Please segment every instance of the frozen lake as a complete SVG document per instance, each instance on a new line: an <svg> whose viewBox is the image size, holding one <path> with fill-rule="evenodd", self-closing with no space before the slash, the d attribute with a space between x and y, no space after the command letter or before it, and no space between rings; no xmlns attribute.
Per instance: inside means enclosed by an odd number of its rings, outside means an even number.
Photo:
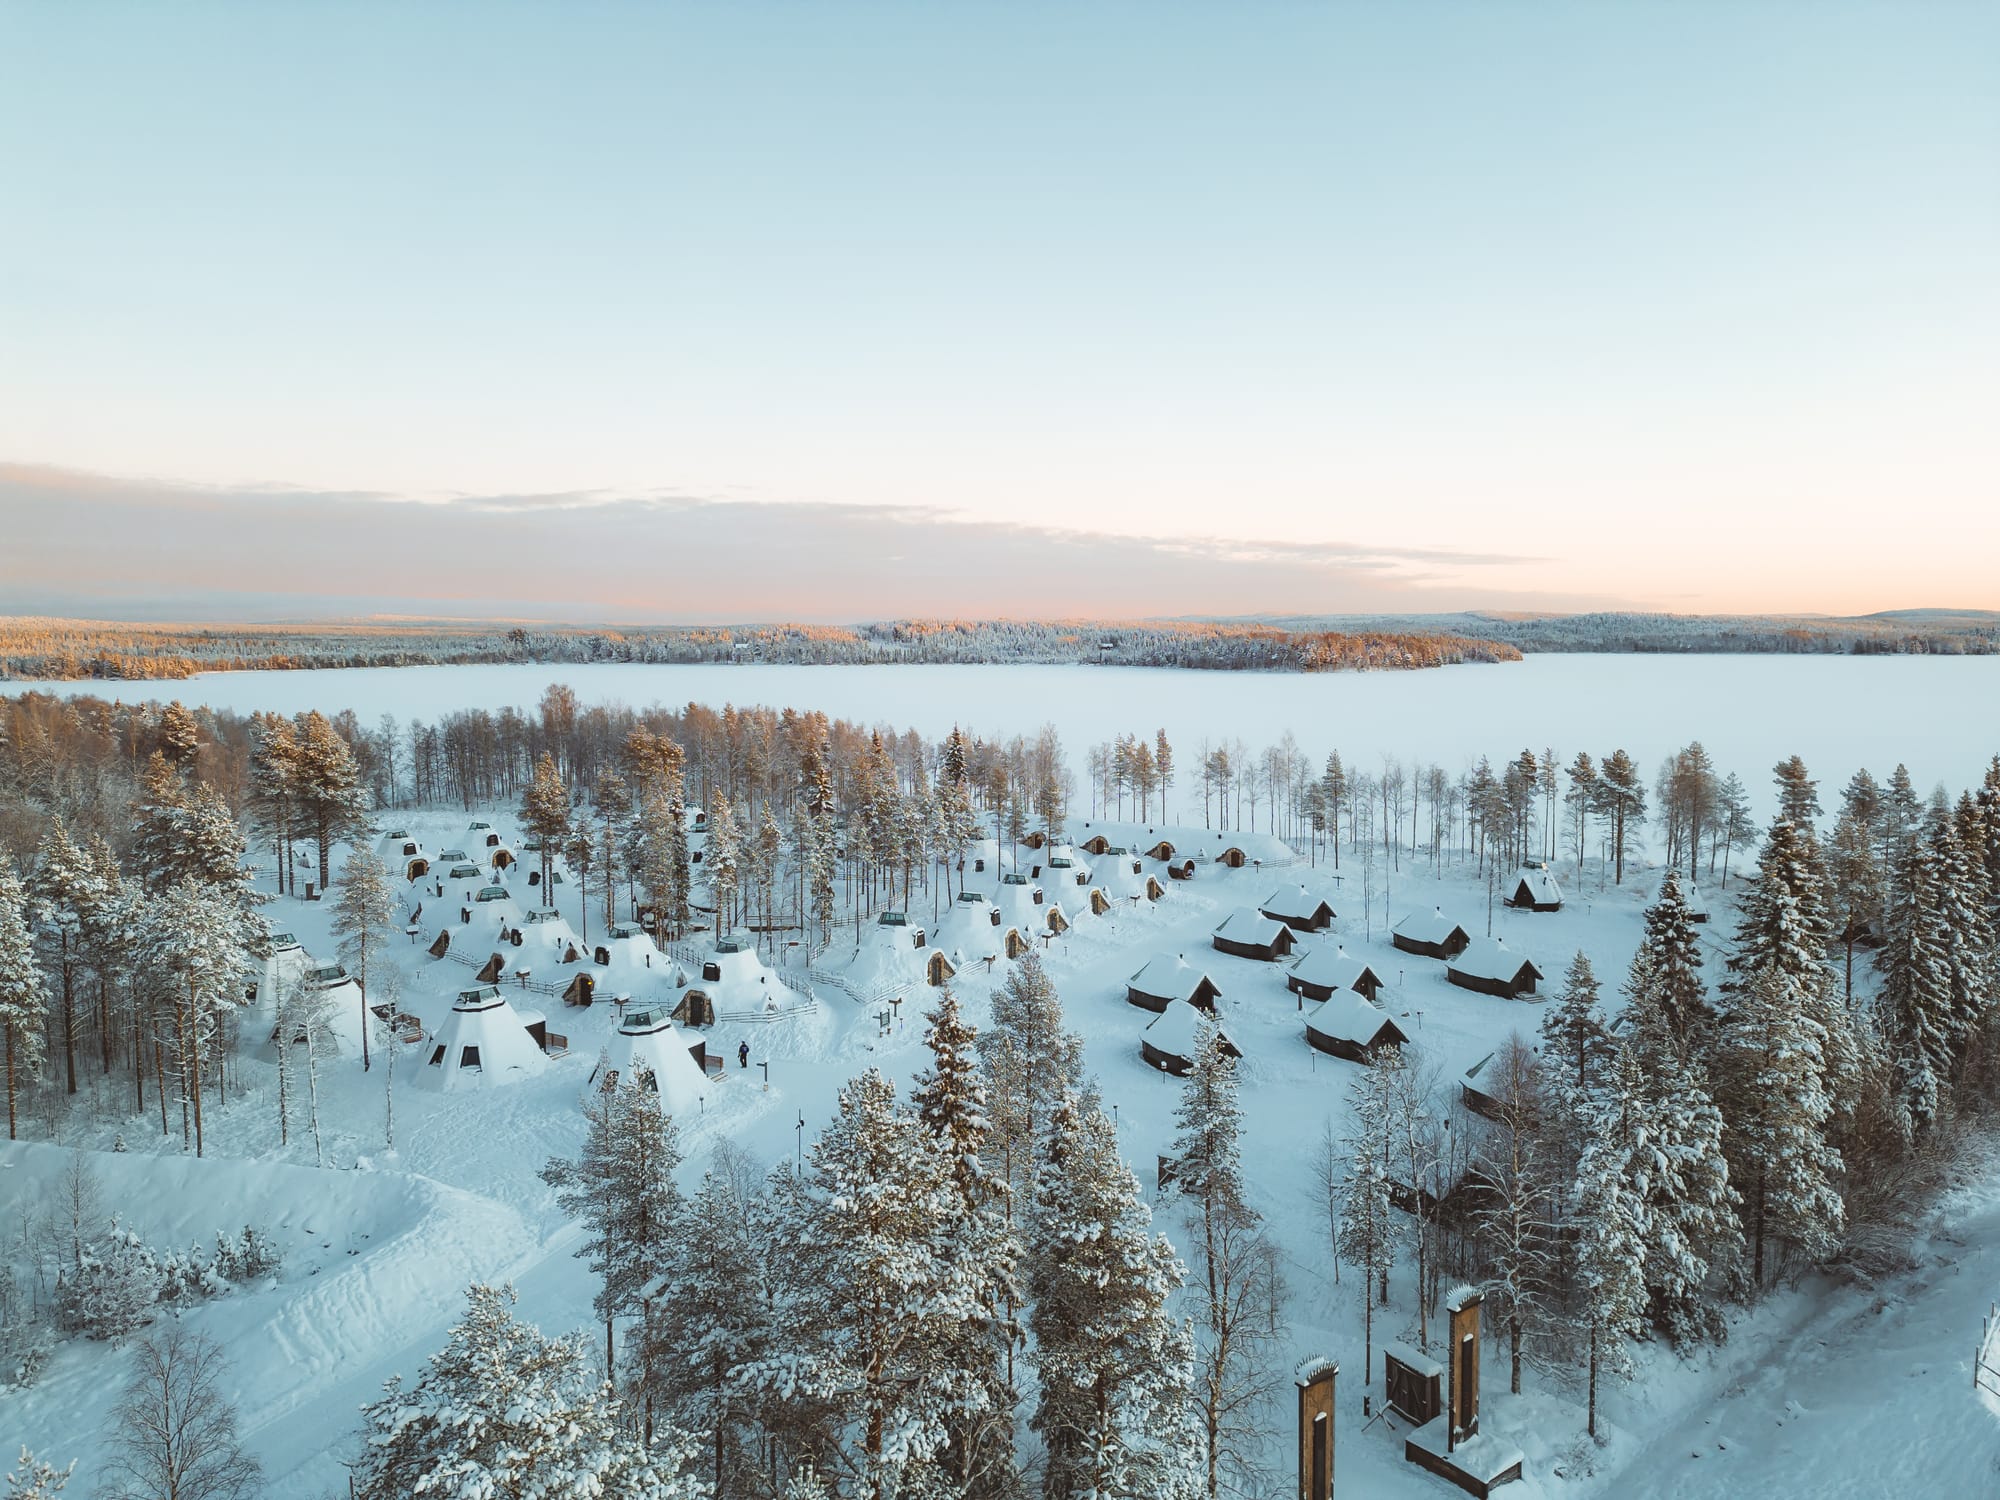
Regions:
<svg viewBox="0 0 2000 1500"><path fill-rule="evenodd" d="M1900 759L1920 788L1971 785L2000 746L2000 657L1538 655L1521 662L1398 672L1303 674L1067 666L491 665L208 674L179 683L5 683L0 689L180 700L243 712L352 709L367 724L388 713L404 723L470 707L532 709L548 683L566 681L586 704L787 706L938 735L957 723L991 737L1032 733L1045 722L1056 723L1072 756L1119 733L1165 730L1182 758L1182 790L1200 745L1239 741L1256 750L1290 732L1315 759L1337 747L1349 764L1368 769L1387 756L1437 762L1454 772L1484 753L1496 759L1553 746L1565 763L1581 747L1598 757L1621 746L1638 758L1649 782L1662 756L1696 738L1706 744L1720 769L1737 771L1762 802L1770 765L1793 752L1806 757L1831 808L1839 785L1860 765L1883 777Z"/></svg>

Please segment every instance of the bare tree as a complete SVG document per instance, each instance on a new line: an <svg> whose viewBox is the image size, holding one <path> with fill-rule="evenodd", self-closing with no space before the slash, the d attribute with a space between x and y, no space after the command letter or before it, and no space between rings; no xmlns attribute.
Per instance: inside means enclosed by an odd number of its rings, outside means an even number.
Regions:
<svg viewBox="0 0 2000 1500"><path fill-rule="evenodd" d="M134 1343L134 1371L114 1415L116 1423L107 1468L106 1500L251 1500L261 1492L259 1465L240 1446L236 1410L221 1389L225 1361L217 1343L172 1320Z"/></svg>

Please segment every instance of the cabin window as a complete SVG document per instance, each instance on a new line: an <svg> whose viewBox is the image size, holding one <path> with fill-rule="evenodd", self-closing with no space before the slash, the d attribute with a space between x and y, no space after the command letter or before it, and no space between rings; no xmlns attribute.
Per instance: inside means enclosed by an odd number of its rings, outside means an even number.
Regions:
<svg viewBox="0 0 2000 1500"><path fill-rule="evenodd" d="M475 1069L480 1067L480 1052L477 1046L468 1045L462 1048L460 1067L468 1069Z"/></svg>
<svg viewBox="0 0 2000 1500"><path fill-rule="evenodd" d="M976 858L974 862L974 868L975 872L983 872L985 869L985 862L983 858Z"/></svg>
<svg viewBox="0 0 2000 1500"><path fill-rule="evenodd" d="M434 1050L429 1060L429 1066L437 1066L442 1063L446 1049L441 1043Z"/></svg>
<svg viewBox="0 0 2000 1500"><path fill-rule="evenodd" d="M996 908L991 914L990 921L990 925L997 927L1001 924L1001 915Z"/></svg>
<svg viewBox="0 0 2000 1500"><path fill-rule="evenodd" d="M707 982L719 982L722 976L719 964L712 962L704 962L702 969L702 979Z"/></svg>

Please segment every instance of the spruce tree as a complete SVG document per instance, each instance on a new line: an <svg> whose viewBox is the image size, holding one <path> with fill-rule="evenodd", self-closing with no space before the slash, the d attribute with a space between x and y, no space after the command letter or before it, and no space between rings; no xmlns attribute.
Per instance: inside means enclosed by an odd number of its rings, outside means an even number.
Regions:
<svg viewBox="0 0 2000 1500"><path fill-rule="evenodd" d="M343 868L342 888L333 906L333 928L342 960L353 967L359 990L360 1020L363 1071L370 1069L369 1037L372 1026L368 994L371 967L379 970L387 965L386 954L397 928L397 905L384 864L372 850L364 847L351 852Z"/></svg>
<svg viewBox="0 0 2000 1500"><path fill-rule="evenodd" d="M1352 1127L1345 1141L1349 1166L1341 1183L1338 1253L1358 1270L1364 1323L1363 1389L1372 1385L1373 1313L1379 1284L1385 1304L1388 1275L1395 1255L1396 1225L1390 1193L1387 1074L1374 1066L1359 1072L1350 1082L1346 1095Z"/></svg>
<svg viewBox="0 0 2000 1500"><path fill-rule="evenodd" d="M311 711L301 717L296 726L299 803L304 825L317 844L319 881L323 891L330 882L331 846L336 841L362 829L368 800L351 747L319 711Z"/></svg>
<svg viewBox="0 0 2000 1500"><path fill-rule="evenodd" d="M676 1126L659 1104L659 1096L636 1077L624 1077L613 1088L600 1092L583 1148L577 1159L551 1158L540 1175L555 1190L562 1211L584 1221L587 1236L574 1254L588 1259L601 1284L592 1305L605 1326L606 1378L615 1369L613 1339L615 1318L641 1313L647 1290L666 1267L681 1203L674 1175L681 1159Z"/></svg>
<svg viewBox="0 0 2000 1500"><path fill-rule="evenodd" d="M1155 1236L1136 1179L1118 1156L1115 1133L1096 1103L1066 1092L1055 1106L1037 1173L1030 1263L1035 1361L1041 1377L1040 1397L1031 1425L1045 1444L1044 1500L1191 1500L1205 1492L1191 1388L1192 1345L1187 1329L1170 1315L1169 1304L1184 1271L1164 1236Z"/></svg>
<svg viewBox="0 0 2000 1500"><path fill-rule="evenodd" d="M1591 1100L1587 1143L1578 1168L1574 1217L1578 1227L1576 1320L1588 1349L1588 1432L1595 1438L1600 1371L1629 1376L1632 1368L1628 1344L1642 1330L1647 1306L1645 1266L1647 1235L1644 1181L1651 1159L1651 1144L1640 1097L1638 1063L1630 1049L1620 1049L1604 1088Z"/></svg>
<svg viewBox="0 0 2000 1500"><path fill-rule="evenodd" d="M1658 901L1644 912L1644 932L1632 966L1626 992L1630 1002L1642 995L1657 1011L1678 1054L1685 1059L1700 1057L1713 1016L1701 975L1702 961L1700 938L1677 871L1670 869L1665 875Z"/></svg>
<svg viewBox="0 0 2000 1500"><path fill-rule="evenodd" d="M408 1496L497 1497L620 1496L643 1500L708 1500L702 1479L680 1473L694 1447L687 1435L656 1422L650 1446L636 1433L608 1385L593 1373L587 1342L580 1333L551 1340L514 1316L512 1288L475 1285L468 1290L468 1310L411 1388L391 1376L381 1398L365 1408L361 1445L352 1469L356 1500L404 1500Z"/></svg>
<svg viewBox="0 0 2000 1500"><path fill-rule="evenodd" d="M28 925L26 893L10 862L0 855L0 1044L4 1044L9 1140L17 1139L17 1100L21 1087L37 1077L45 1051L44 1027L47 1008L42 976L35 960L34 941Z"/></svg>
<svg viewBox="0 0 2000 1500"><path fill-rule="evenodd" d="M520 810L523 829L537 840L540 887L553 905L550 884L555 860L569 836L572 816L569 794L559 775L553 754L545 751L538 758Z"/></svg>

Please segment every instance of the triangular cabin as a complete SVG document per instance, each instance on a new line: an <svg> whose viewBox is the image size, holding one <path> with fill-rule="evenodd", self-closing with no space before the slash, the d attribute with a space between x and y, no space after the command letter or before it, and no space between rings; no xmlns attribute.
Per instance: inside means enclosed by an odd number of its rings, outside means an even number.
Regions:
<svg viewBox="0 0 2000 1500"><path fill-rule="evenodd" d="M1507 947L1503 941L1496 938L1480 937L1472 939L1462 951L1447 962L1447 977L1451 983L1462 988L1514 1000L1534 993L1538 982L1543 976L1531 960Z"/></svg>
<svg viewBox="0 0 2000 1500"><path fill-rule="evenodd" d="M593 949L592 958L596 965L636 975L665 967L665 961L650 935L644 928L634 924L614 924Z"/></svg>
<svg viewBox="0 0 2000 1500"><path fill-rule="evenodd" d="M524 912L519 927L523 947L554 952L559 963L569 964L582 961L583 945L562 914L553 908L536 908Z"/></svg>
<svg viewBox="0 0 2000 1500"><path fill-rule="evenodd" d="M1344 947L1316 948L1301 953L1288 968L1287 989L1307 1000L1324 1001L1340 991L1350 991L1373 1003L1377 1001L1384 981L1366 961L1348 954Z"/></svg>
<svg viewBox="0 0 2000 1500"><path fill-rule="evenodd" d="M1260 902L1257 909L1265 916L1280 921L1300 933L1314 933L1327 930L1337 918L1337 912L1327 899L1310 891L1302 884L1289 884L1280 887Z"/></svg>
<svg viewBox="0 0 2000 1500"><path fill-rule="evenodd" d="M272 931L268 938L268 951L246 974L245 995L247 1000L268 1009L274 1007L284 996L288 987L303 977L312 966L310 956L290 931Z"/></svg>
<svg viewBox="0 0 2000 1500"><path fill-rule="evenodd" d="M1512 888L1503 903L1513 909L1547 913L1561 910L1563 898L1557 879L1544 861L1524 862L1515 875Z"/></svg>
<svg viewBox="0 0 2000 1500"><path fill-rule="evenodd" d="M518 1082L544 1070L547 1058L529 1028L531 1021L516 1010L495 985L483 984L459 993L448 1016L424 1048L425 1066L419 1078L432 1085L450 1091L465 1088L490 1088ZM542 1020L537 1012L532 1022Z"/></svg>
<svg viewBox="0 0 2000 1500"><path fill-rule="evenodd" d="M469 848L475 849L500 847L503 842L501 835L489 822L476 820L469 823L461 841Z"/></svg>
<svg viewBox="0 0 2000 1500"><path fill-rule="evenodd" d="M624 1078L636 1079L645 1089L658 1095L662 1110L677 1117L698 1110L710 1085L704 1064L707 1044L700 1040L691 1041L677 1030L665 1007L644 1006L628 1010L588 1079L583 1097L587 1107Z"/></svg>
<svg viewBox="0 0 2000 1500"><path fill-rule="evenodd" d="M1222 992L1205 971L1189 963L1182 955L1162 953L1154 956L1127 981L1127 1003L1158 1014L1165 1011L1172 1002L1180 1001L1212 1013Z"/></svg>
<svg viewBox="0 0 2000 1500"><path fill-rule="evenodd" d="M744 936L719 936L700 960L699 977L687 979L676 994L671 1011L675 1019L689 1025L712 1025L721 1013L760 1013L786 1005L791 995L762 960L754 942Z"/></svg>
<svg viewBox="0 0 2000 1500"><path fill-rule="evenodd" d="M1100 886L1115 900L1136 901L1148 895L1147 879L1141 862L1124 846L1112 845L1092 865L1094 884Z"/></svg>
<svg viewBox="0 0 2000 1500"><path fill-rule="evenodd" d="M1413 913L1397 923L1391 931L1392 944L1398 950L1422 956L1448 960L1464 950L1471 937L1464 927L1444 915L1439 907L1429 913Z"/></svg>
<svg viewBox="0 0 2000 1500"><path fill-rule="evenodd" d="M1066 846L1057 846L1051 853L1045 865L1050 882L1059 886L1088 886L1091 882L1091 872L1089 866L1078 859L1074 852Z"/></svg>
<svg viewBox="0 0 2000 1500"><path fill-rule="evenodd" d="M1372 1064L1379 1049L1388 1046L1405 1047L1409 1039L1391 1017L1355 992L1343 990L1309 1010L1305 1022L1306 1038L1314 1050L1364 1065Z"/></svg>
<svg viewBox="0 0 2000 1500"><path fill-rule="evenodd" d="M1246 907L1236 909L1213 930L1212 943L1216 950L1237 956L1269 962L1291 954L1296 944L1295 934L1285 924Z"/></svg>
<svg viewBox="0 0 2000 1500"><path fill-rule="evenodd" d="M944 956L928 950L925 928L911 921L905 911L885 910L868 926L852 952L834 968L853 992L864 997L885 996L944 981L930 979L931 972L940 972L949 979L951 971L948 959L940 971L932 961Z"/></svg>
<svg viewBox="0 0 2000 1500"><path fill-rule="evenodd" d="M429 873L431 863L421 843L404 830L397 829L384 832L376 844L376 855L389 870L401 872L405 880L413 882Z"/></svg>
<svg viewBox="0 0 2000 1500"><path fill-rule="evenodd" d="M1199 1053L1203 1026L1214 1025L1214 1019L1184 1002L1176 1001L1168 1006L1141 1034L1141 1056L1147 1064L1169 1075L1182 1077L1191 1072ZM1221 1038L1222 1048L1228 1056L1240 1058L1241 1052L1225 1032Z"/></svg>

